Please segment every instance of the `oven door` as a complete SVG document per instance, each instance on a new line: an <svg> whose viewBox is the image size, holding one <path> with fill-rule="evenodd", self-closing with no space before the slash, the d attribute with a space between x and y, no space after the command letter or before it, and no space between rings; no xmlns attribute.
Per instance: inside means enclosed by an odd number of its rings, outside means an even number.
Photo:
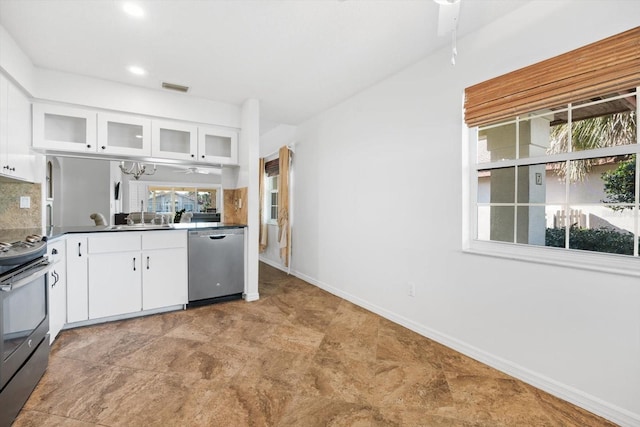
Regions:
<svg viewBox="0 0 640 427"><path fill-rule="evenodd" d="M1 313L0 318L0 390L4 387L45 337L48 331L48 291L47 280L50 267L46 259L42 258L19 273L0 282Z"/></svg>

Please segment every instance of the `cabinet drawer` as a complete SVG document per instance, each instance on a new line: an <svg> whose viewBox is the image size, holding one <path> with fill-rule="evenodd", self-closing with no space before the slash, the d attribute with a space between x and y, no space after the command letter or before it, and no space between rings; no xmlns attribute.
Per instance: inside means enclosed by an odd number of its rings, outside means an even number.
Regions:
<svg viewBox="0 0 640 427"><path fill-rule="evenodd" d="M53 264L62 263L64 266L65 262L65 240L57 240L54 242L48 242L47 246L49 261Z"/></svg>
<svg viewBox="0 0 640 427"><path fill-rule="evenodd" d="M175 231L148 231L143 233L142 238L142 250L157 249L179 248L187 246L187 234L186 230L177 230Z"/></svg>
<svg viewBox="0 0 640 427"><path fill-rule="evenodd" d="M90 237L88 240L88 251L90 254L97 253L120 252L127 251L139 251L141 248L141 233L120 232L116 233L109 233L109 235L103 236Z"/></svg>

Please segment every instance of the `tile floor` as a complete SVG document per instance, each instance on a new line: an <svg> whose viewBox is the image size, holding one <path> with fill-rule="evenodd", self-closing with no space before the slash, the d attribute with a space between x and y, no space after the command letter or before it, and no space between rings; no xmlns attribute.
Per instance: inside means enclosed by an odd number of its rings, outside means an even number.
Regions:
<svg viewBox="0 0 640 427"><path fill-rule="evenodd" d="M263 264L260 268L260 300L255 302L234 301L194 309L63 331L53 345L49 368L13 426L305 426L607 426L612 424L306 283Z"/></svg>

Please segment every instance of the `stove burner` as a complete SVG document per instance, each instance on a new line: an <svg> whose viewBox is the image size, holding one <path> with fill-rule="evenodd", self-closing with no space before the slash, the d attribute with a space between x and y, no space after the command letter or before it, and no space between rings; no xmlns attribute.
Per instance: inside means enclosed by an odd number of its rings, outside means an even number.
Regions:
<svg viewBox="0 0 640 427"><path fill-rule="evenodd" d="M0 266L16 266L29 261L40 256L46 252L46 238L40 235L35 234L26 236L24 241L17 241L12 243L0 242Z"/></svg>
<svg viewBox="0 0 640 427"><path fill-rule="evenodd" d="M43 236L42 235L34 234L32 235L30 235L25 238L25 241L31 243L35 243L40 241L43 240Z"/></svg>

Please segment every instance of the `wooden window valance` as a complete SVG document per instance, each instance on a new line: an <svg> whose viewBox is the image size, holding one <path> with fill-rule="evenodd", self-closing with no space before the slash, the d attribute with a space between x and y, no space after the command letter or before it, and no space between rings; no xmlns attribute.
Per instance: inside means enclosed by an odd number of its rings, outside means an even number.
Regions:
<svg viewBox="0 0 640 427"><path fill-rule="evenodd" d="M640 85L640 26L627 31L569 52L469 87L465 89L465 122L471 127L495 122L544 108L557 107L571 102L614 93L635 87Z"/></svg>
<svg viewBox="0 0 640 427"><path fill-rule="evenodd" d="M279 175L279 158L275 159L267 162L265 162L265 172L268 177L276 176Z"/></svg>

